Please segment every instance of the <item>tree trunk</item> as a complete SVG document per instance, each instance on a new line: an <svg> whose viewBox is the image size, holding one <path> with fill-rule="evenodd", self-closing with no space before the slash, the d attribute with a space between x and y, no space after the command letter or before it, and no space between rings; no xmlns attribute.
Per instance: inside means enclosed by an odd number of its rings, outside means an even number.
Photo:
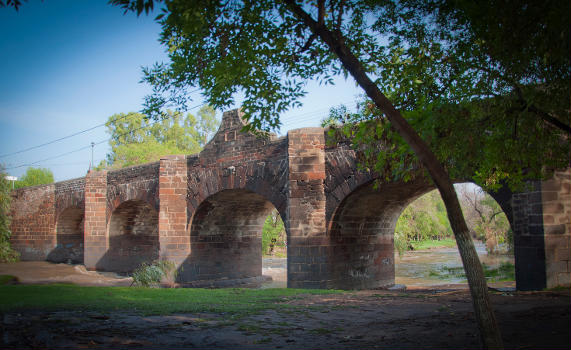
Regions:
<svg viewBox="0 0 571 350"><path fill-rule="evenodd" d="M345 68L365 91L368 96L387 117L392 126L409 145L427 170L438 189L445 204L452 229L455 235L458 247L471 292L476 317L478 324L483 345L487 349L503 349L503 343L489 296L485 276L462 212L455 190L447 172L427 145L396 109L393 105L366 74L360 62L345 45L343 38L340 33L334 33L312 18L293 0L285 0L294 14L317 36L322 39L339 58Z"/></svg>

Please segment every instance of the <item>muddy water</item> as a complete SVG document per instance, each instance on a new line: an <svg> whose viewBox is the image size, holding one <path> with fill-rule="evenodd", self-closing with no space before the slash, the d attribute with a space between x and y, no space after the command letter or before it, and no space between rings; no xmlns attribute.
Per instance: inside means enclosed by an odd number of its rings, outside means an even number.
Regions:
<svg viewBox="0 0 571 350"><path fill-rule="evenodd" d="M457 248L438 248L426 250L407 252L400 257L395 252L395 283L404 285L408 287L422 287L453 284L466 284L465 278L460 275L462 272L462 264ZM287 260L284 258L263 258L263 274L272 277L273 281L262 284L262 288L285 288L287 285ZM497 267L504 262L509 262L514 263L514 256L500 255L487 255L484 244L480 242L475 242L476 248L481 262L491 267Z"/></svg>
<svg viewBox="0 0 571 350"><path fill-rule="evenodd" d="M451 284L466 283L465 278L459 274L462 272L462 265L460 256L457 248L439 248L433 249L407 252L400 257L395 253L395 283L410 286L425 286ZM475 242L477 252L481 262L491 267L497 267L502 263L507 262L514 263L514 257L506 255L487 255L484 244L480 242Z"/></svg>
<svg viewBox="0 0 571 350"><path fill-rule="evenodd" d="M395 283L404 285L408 287L421 287L451 284L462 284L466 283L464 278L458 274L462 268L460 257L456 248L442 248L438 249L408 252L401 257L395 254L395 266L396 274ZM4 264L0 264L0 274L16 275L21 283L74 283L82 285L111 286L130 286L132 279L110 273L87 271L83 265L56 264L43 262L24 262ZM272 277L271 281L264 283L260 288L285 288L287 284L287 258L263 258L263 275ZM482 262L492 267L497 267L503 262L513 262L513 256L488 256L482 243L476 242L476 247Z"/></svg>

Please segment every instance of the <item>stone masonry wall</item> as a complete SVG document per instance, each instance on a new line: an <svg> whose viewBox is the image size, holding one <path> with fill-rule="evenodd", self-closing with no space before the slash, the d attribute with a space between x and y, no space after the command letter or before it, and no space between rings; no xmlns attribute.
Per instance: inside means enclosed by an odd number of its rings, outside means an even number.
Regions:
<svg viewBox="0 0 571 350"><path fill-rule="evenodd" d="M159 235L160 257L174 262L179 266L190 253L190 237L187 231L187 204L186 200L187 196L187 161L184 155L165 156L160 160L159 179L159 200L160 204L158 230Z"/></svg>
<svg viewBox="0 0 571 350"><path fill-rule="evenodd" d="M287 263L288 275L287 287L296 288L331 288L332 284L329 275L329 261L332 257L329 244L329 239L326 235L326 220L325 216L326 200L324 191L325 169L325 140L322 128L306 128L288 131L288 158L289 166L288 191L289 197L286 227L289 231L288 242L288 259Z"/></svg>
<svg viewBox="0 0 571 350"><path fill-rule="evenodd" d="M525 192L515 193L512 198L513 218L514 247L515 263L516 284L517 290L534 290L546 288L546 279L544 237L541 184L538 180L529 184L530 189Z"/></svg>
<svg viewBox="0 0 571 350"><path fill-rule="evenodd" d="M45 260L56 245L55 226L55 188L54 184L49 184L19 189L12 192L12 198L11 215L12 219L11 228L12 233L11 240L12 248L20 252L22 260Z"/></svg>
<svg viewBox="0 0 571 350"><path fill-rule="evenodd" d="M546 286L550 288L558 286L570 286L571 269L570 262L571 238L571 168L564 171L556 171L552 179L545 181L541 183L545 250Z"/></svg>

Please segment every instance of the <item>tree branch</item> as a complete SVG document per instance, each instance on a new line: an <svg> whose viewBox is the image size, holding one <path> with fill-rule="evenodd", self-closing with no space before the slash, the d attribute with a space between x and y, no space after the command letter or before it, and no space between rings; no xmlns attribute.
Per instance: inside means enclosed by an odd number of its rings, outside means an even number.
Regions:
<svg viewBox="0 0 571 350"><path fill-rule="evenodd" d="M317 23L319 26L323 26L324 25L325 7L325 0L318 0L318 18Z"/></svg>
<svg viewBox="0 0 571 350"><path fill-rule="evenodd" d="M528 106L527 106L529 111L535 113L541 117L541 119L555 127L559 128L565 132L570 136L571 136L571 127L568 125L562 122L558 119L552 116L548 113L536 107L536 106L532 104Z"/></svg>

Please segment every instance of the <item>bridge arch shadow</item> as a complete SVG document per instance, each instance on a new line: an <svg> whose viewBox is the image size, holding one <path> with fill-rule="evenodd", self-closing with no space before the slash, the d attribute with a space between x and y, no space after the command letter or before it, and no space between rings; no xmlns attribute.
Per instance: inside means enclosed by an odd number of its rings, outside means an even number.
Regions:
<svg viewBox="0 0 571 350"><path fill-rule="evenodd" d="M332 211L327 228L330 241L332 257L329 264L333 288L345 289L367 289L391 286L395 283L395 254L394 237L397 220L406 207L423 195L435 189L434 185L422 180L417 180L405 183L401 182L381 183L377 189L374 185L374 180L370 180L362 184L354 187L339 203ZM490 193L506 214L509 207L509 197L501 193ZM507 215L511 226L511 216Z"/></svg>
<svg viewBox="0 0 571 350"><path fill-rule="evenodd" d="M101 259L97 262L96 267L99 270L110 271L122 273L129 273L133 271L144 262L151 262L157 259L159 255L158 214L154 207L145 201L139 200L127 200L116 207L111 214L107 227L108 245L108 250Z"/></svg>
<svg viewBox="0 0 571 350"><path fill-rule="evenodd" d="M211 195L204 199L194 212L188 225L190 238L190 254L179 269L178 281L182 283L201 283L199 281L227 281L261 278L262 274L262 232L264 224L268 216L275 208L271 201L259 194L246 189L224 189ZM283 220L285 214L278 211Z"/></svg>
<svg viewBox="0 0 571 350"><path fill-rule="evenodd" d="M375 188L373 180L357 187L346 196L334 210L328 223L328 233L333 256L329 263L330 271L334 288L347 289L369 289L389 286L394 284L394 249L393 236L396 222L403 208L413 199L427 191L430 187L426 182L381 184L379 188Z"/></svg>
<svg viewBox="0 0 571 350"><path fill-rule="evenodd" d="M56 244L54 249L48 253L46 260L57 263L68 263L81 264L84 260L84 209L76 206L71 206L61 212L57 219L55 227Z"/></svg>

